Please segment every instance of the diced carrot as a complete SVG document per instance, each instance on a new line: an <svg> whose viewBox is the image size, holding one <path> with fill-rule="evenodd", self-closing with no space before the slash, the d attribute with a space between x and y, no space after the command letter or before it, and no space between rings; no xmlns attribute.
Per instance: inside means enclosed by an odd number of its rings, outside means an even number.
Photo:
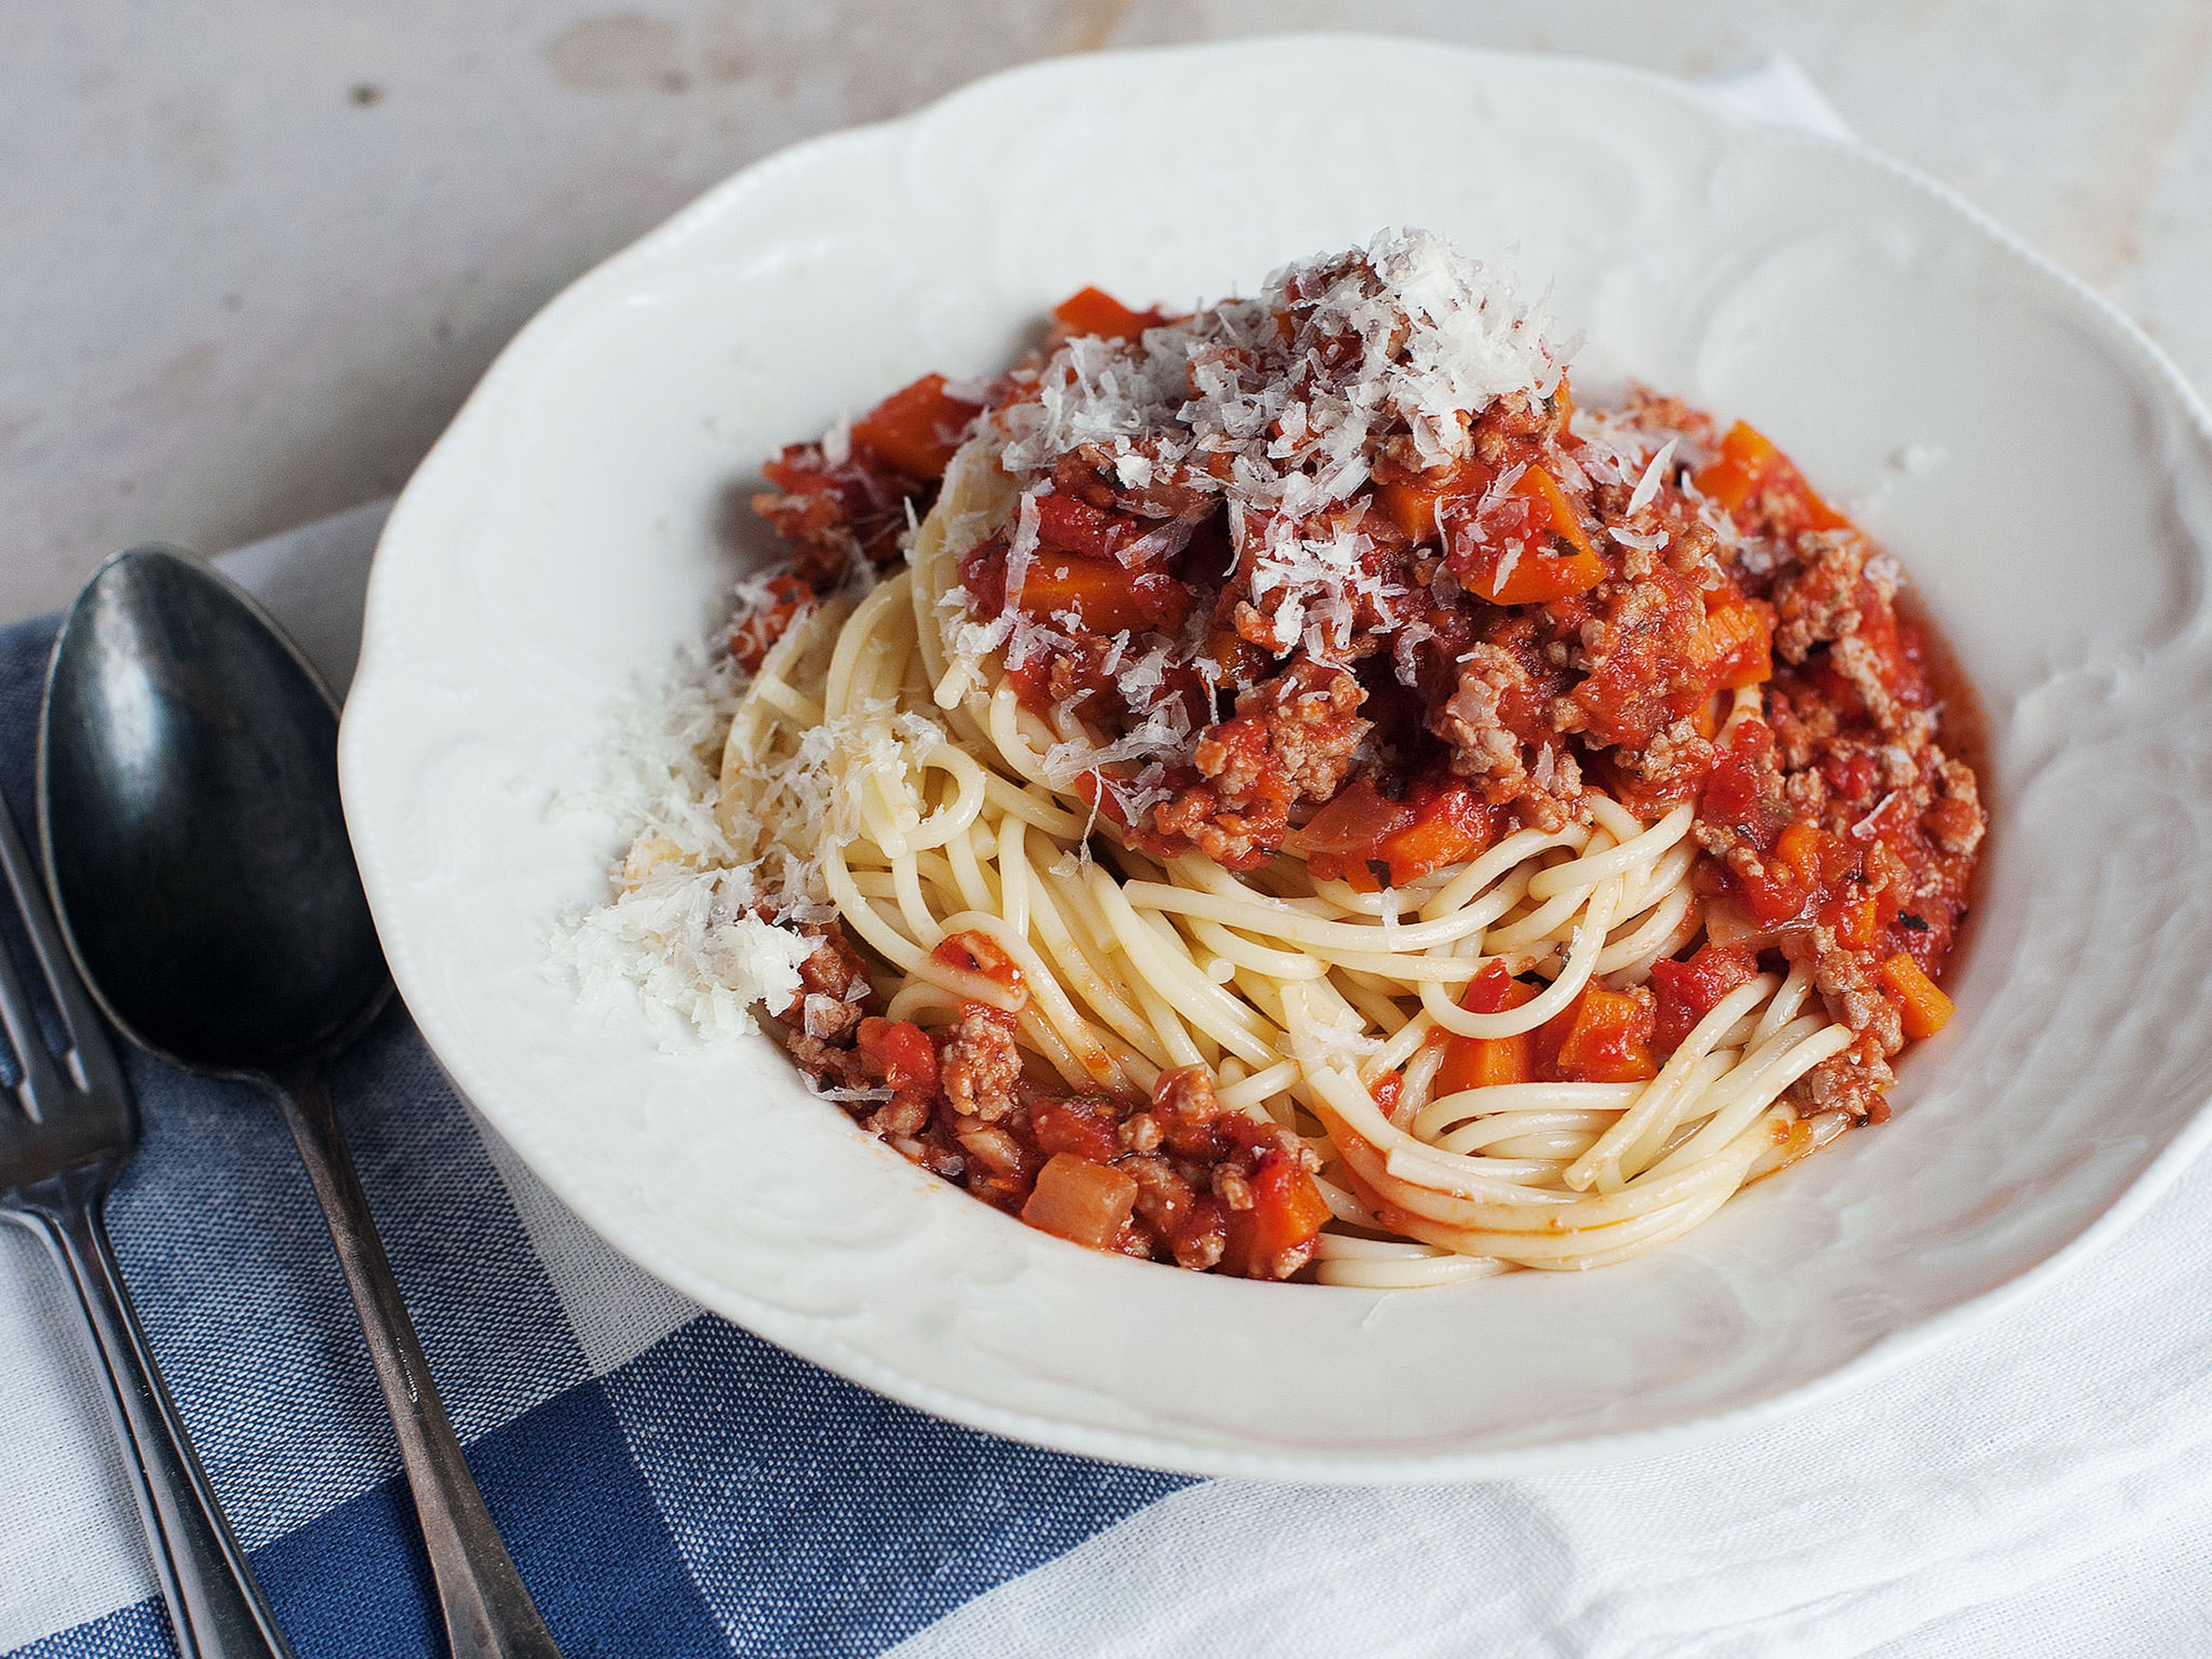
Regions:
<svg viewBox="0 0 2212 1659"><path fill-rule="evenodd" d="M1697 653L1712 669L1712 685L1728 690L1764 683L1772 677L1771 645L1773 622L1771 609L1759 602L1738 597L1731 597L1710 605L1698 633Z"/></svg>
<svg viewBox="0 0 2212 1659"><path fill-rule="evenodd" d="M1789 457L1749 424L1738 421L1723 438L1717 455L1693 477L1697 490L1743 521L1771 505L1781 508L1784 521L1774 526L1779 533L1790 534L1805 530L1825 530L1845 527L1849 521L1822 501Z"/></svg>
<svg viewBox="0 0 2212 1659"><path fill-rule="evenodd" d="M1835 899L1823 908L1823 920L1832 927L1839 944L1852 951L1865 951L1875 945L1879 922L1877 905L1871 898L1856 898L1846 896Z"/></svg>
<svg viewBox="0 0 2212 1659"><path fill-rule="evenodd" d="M1431 1088L1437 1097L1472 1089L1531 1081L1534 1075L1530 1035L1525 1032L1499 1038L1478 1038L1452 1033ZM1459 1004L1468 1012L1490 1014L1522 1006L1540 993L1511 975L1502 961L1492 961L1470 982Z"/></svg>
<svg viewBox="0 0 2212 1659"><path fill-rule="evenodd" d="M1754 495L1762 470L1780 451L1750 424L1738 420L1724 436L1717 456L1692 477L1698 492L1733 514L1749 503Z"/></svg>
<svg viewBox="0 0 2212 1659"><path fill-rule="evenodd" d="M1324 879L1340 879L1355 892L1364 894L1381 892L1384 884L1369 863L1362 861L1346 861L1337 863L1335 875L1328 874L1331 860L1325 860L1317 867L1310 860L1309 866L1315 875Z"/></svg>
<svg viewBox="0 0 2212 1659"><path fill-rule="evenodd" d="M1440 786L1418 783L1410 799L1416 815L1413 823L1383 839L1376 854L1389 867L1392 883L1401 885L1449 865L1468 860L1491 843L1494 832L1492 811L1469 787L1455 780Z"/></svg>
<svg viewBox="0 0 2212 1659"><path fill-rule="evenodd" d="M1091 336L1134 340L1147 329L1160 326L1170 319L1159 310L1135 311L1095 286L1083 289L1054 308L1053 317L1061 335L1070 337Z"/></svg>
<svg viewBox="0 0 2212 1659"><path fill-rule="evenodd" d="M1495 476L1490 466L1472 459L1450 471L1376 483L1372 493L1374 504L1411 542L1433 541L1440 536L1440 506L1448 501L1480 498Z"/></svg>
<svg viewBox="0 0 2212 1659"><path fill-rule="evenodd" d="M1610 568L1591 544L1572 504L1552 475L1540 465L1529 465L1516 485L1514 494L1524 505L1517 523L1508 512L1495 508L1482 521L1483 537L1471 545L1456 540L1448 562L1456 579L1481 598L1501 605L1548 603L1586 592L1607 578ZM1569 550L1554 552L1550 545L1554 538Z"/></svg>
<svg viewBox="0 0 2212 1659"><path fill-rule="evenodd" d="M1293 1157L1271 1150L1248 1179L1254 1201L1250 1210L1227 1210L1223 1270L1241 1276L1273 1279L1287 1276L1310 1257L1311 1245L1331 1213L1311 1178Z"/></svg>
<svg viewBox="0 0 2212 1659"><path fill-rule="evenodd" d="M1936 1035L1948 1023L1955 1009L1952 1001L1909 955L1900 952L1885 960L1879 972L1883 983L1899 999L1900 1022L1906 1036L1916 1041Z"/></svg>
<svg viewBox="0 0 2212 1659"><path fill-rule="evenodd" d="M853 425L850 437L854 449L908 477L927 482L939 479L979 406L947 396L943 375L931 374L892 394Z"/></svg>
<svg viewBox="0 0 2212 1659"><path fill-rule="evenodd" d="M1572 1019L1559 1046L1555 1064L1562 1077L1573 1081L1610 1083L1643 1081L1656 1076L1658 1069L1651 1053L1654 1019L1652 1007L1643 1000L1613 991L1594 981L1571 1006Z"/></svg>
<svg viewBox="0 0 2212 1659"><path fill-rule="evenodd" d="M1123 1171L1066 1151L1052 1156L1037 1176L1033 1191L1021 1211L1021 1218L1030 1225L1091 1249L1108 1250L1131 1216L1138 1191L1135 1181Z"/></svg>
<svg viewBox="0 0 2212 1659"><path fill-rule="evenodd" d="M1551 529L1581 555L1597 556L1571 501L1550 471L1540 465L1531 464L1526 468L1516 487L1519 492L1542 504L1548 511Z"/></svg>
<svg viewBox="0 0 2212 1659"><path fill-rule="evenodd" d="M1291 831L1284 842L1286 849L1307 860L1310 870L1321 878L1354 880L1354 872L1373 882L1364 868L1368 860L1379 857L1382 846L1389 837L1414 823L1418 813L1411 801L1391 800L1382 794L1364 774L1340 789L1306 823Z"/></svg>
<svg viewBox="0 0 2212 1659"><path fill-rule="evenodd" d="M1502 553L1471 575L1460 577L1466 586L1480 597L1500 605L1547 604L1586 592L1605 580L1607 571L1601 558L1594 554L1553 555L1523 550L1508 566Z"/></svg>
<svg viewBox="0 0 2212 1659"><path fill-rule="evenodd" d="M1152 628L1171 631L1179 626L1194 604L1189 588L1171 577L1159 573L1129 573L1120 567L1084 558L1043 553L1034 556L1024 578L1018 599L1019 610L1041 622L1053 623L1064 613L1072 613L1079 629L1101 635Z"/></svg>
<svg viewBox="0 0 2212 1659"><path fill-rule="evenodd" d="M1376 484L1371 499L1385 518L1412 542L1418 543L1436 539L1440 534L1438 507L1446 496L1445 488L1417 482L1390 482Z"/></svg>

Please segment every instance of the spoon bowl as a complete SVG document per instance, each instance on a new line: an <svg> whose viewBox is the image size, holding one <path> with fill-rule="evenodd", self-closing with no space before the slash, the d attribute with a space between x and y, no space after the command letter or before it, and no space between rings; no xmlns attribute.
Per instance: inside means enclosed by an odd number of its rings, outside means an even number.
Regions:
<svg viewBox="0 0 2212 1659"><path fill-rule="evenodd" d="M111 1017L146 1046L190 1068L275 1073L339 1048L380 1009L391 985L345 833L336 776L337 708L319 678L244 595L184 555L145 548L111 559L89 581L57 642L40 749L40 828L52 881L82 969Z"/></svg>
<svg viewBox="0 0 2212 1659"><path fill-rule="evenodd" d="M63 623L51 664L39 736L40 827L58 921L85 984L116 1025L143 1048L185 1068L255 1082L280 1103L323 1211L375 1364L418 1514L452 1650L458 1659L559 1659L558 1652L486 1510L434 1384L340 1131L325 1080L331 1059L375 1017L392 989L343 823L337 772L337 707L305 658L242 590L185 554L151 546L119 553L94 574Z"/></svg>

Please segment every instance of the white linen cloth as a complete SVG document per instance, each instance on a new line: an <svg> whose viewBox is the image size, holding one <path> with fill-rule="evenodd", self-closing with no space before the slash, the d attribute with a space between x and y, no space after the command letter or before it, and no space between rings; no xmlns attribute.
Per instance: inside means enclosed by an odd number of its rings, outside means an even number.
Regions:
<svg viewBox="0 0 2212 1659"><path fill-rule="evenodd" d="M1520 1655L1631 1659L1671 1656L1923 1656L1947 1659L2212 1654L2212 1170L2200 1165L2111 1247L2033 1298L1880 1381L1778 1425L1668 1454L1554 1475L1461 1486L1328 1490L1216 1480L1177 1491L1030 1571L977 1595L892 1650L904 1659L1013 1659L1013 1656ZM258 590L340 687L349 678L368 555L386 509L380 502L232 556L228 567ZM114 1540L77 1595L64 1583L29 1593L0 1646L143 1597L151 1582L129 1559L136 1526L100 1447L42 1443L39 1507L113 1507L112 1522L83 1516L83 1532ZM1705 90L1739 112L1840 137L1849 131L1791 63L1778 59ZM0 1364L0 1421L19 1433L68 1417L52 1395L88 1377ZM50 1321L41 1273L25 1253L1 1266L0 1336Z"/></svg>

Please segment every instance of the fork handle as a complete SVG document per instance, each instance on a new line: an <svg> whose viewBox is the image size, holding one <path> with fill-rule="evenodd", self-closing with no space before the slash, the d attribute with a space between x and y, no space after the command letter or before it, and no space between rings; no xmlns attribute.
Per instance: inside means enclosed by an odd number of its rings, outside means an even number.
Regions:
<svg viewBox="0 0 2212 1659"><path fill-rule="evenodd" d="M305 1163L349 1286L397 1435L402 1462L415 1503L454 1659L562 1659L490 1516L435 1387L332 1109L325 1078L318 1067L270 1080Z"/></svg>
<svg viewBox="0 0 2212 1659"><path fill-rule="evenodd" d="M291 1659L291 1652L272 1616L160 1376L115 1261L105 1226L101 1195L73 1194L39 1215L41 1233L72 1284L95 1361L108 1386L111 1407L156 1573L183 1659Z"/></svg>

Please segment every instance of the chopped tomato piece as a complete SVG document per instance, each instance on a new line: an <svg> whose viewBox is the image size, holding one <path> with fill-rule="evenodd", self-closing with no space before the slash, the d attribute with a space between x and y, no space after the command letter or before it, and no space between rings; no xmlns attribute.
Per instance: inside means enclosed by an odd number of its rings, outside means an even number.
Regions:
<svg viewBox="0 0 2212 1659"><path fill-rule="evenodd" d="M1008 547L1004 537L993 537L978 544L962 558L960 566L961 585L969 596L972 611L981 617L995 618L1006 607L1006 569Z"/></svg>
<svg viewBox="0 0 2212 1659"><path fill-rule="evenodd" d="M1470 1013L1492 1014L1524 1006L1539 994L1536 989L1510 975L1503 960L1492 960L1470 981L1460 1001L1461 1007Z"/></svg>
<svg viewBox="0 0 2212 1659"><path fill-rule="evenodd" d="M939 1074L936 1052L927 1036L912 1021L891 1021L872 1016L863 1019L856 1033L856 1046L872 1076L878 1078L886 1085L899 1091L934 1087Z"/></svg>
<svg viewBox="0 0 2212 1659"><path fill-rule="evenodd" d="M1022 976L1019 968L993 936L978 929L969 929L947 935L932 952L933 957L951 969L982 976L1012 990L1020 984Z"/></svg>
<svg viewBox="0 0 2212 1659"><path fill-rule="evenodd" d="M1945 1027L1954 1011L1954 1005L1910 956L1900 951L1884 961L1879 973L1883 982L1900 1000L1900 1021L1906 1036L1916 1041L1933 1036Z"/></svg>
<svg viewBox="0 0 2212 1659"><path fill-rule="evenodd" d="M1787 819L1787 811L1779 796L1779 774L1774 763L1775 742L1772 729L1761 719L1744 719L1729 729L1717 747L1715 763L1705 781L1698 816L1706 821L1745 830L1755 844L1763 847Z"/></svg>
<svg viewBox="0 0 2212 1659"><path fill-rule="evenodd" d="M1708 942L1686 961L1662 960L1652 965L1650 981L1656 997L1654 1041L1659 1051L1671 1053L1729 994L1751 981L1759 972L1754 951Z"/></svg>
<svg viewBox="0 0 2212 1659"><path fill-rule="evenodd" d="M1306 859L1310 872L1322 879L1348 879L1355 870L1364 875L1366 862L1380 856L1380 848L1390 837L1413 824L1419 814L1411 801L1393 801L1378 792L1370 778L1363 774L1340 789L1305 824L1290 832L1284 843L1286 849Z"/></svg>
<svg viewBox="0 0 2212 1659"><path fill-rule="evenodd" d="M1783 828L1758 874L1737 872L1738 883L1748 907L1758 921L1771 927L1794 920L1837 890L1856 872L1863 853L1849 842L1806 823L1792 822Z"/></svg>
<svg viewBox="0 0 2212 1659"><path fill-rule="evenodd" d="M731 633L729 641L732 656L747 673L758 673L768 653L794 622L815 606L818 599L812 586L795 574L785 573L770 578L767 585L769 603L750 612Z"/></svg>
<svg viewBox="0 0 2212 1659"><path fill-rule="evenodd" d="M1022 1220L1032 1226L1093 1249L1109 1250L1133 1212L1138 1189L1133 1179L1121 1170L1065 1151L1052 1156L1037 1176L1033 1191L1020 1212Z"/></svg>
<svg viewBox="0 0 2212 1659"><path fill-rule="evenodd" d="M1369 1091L1370 1097L1386 1117L1393 1114L1401 1093L1403 1079L1399 1073L1385 1073L1371 1085Z"/></svg>
<svg viewBox="0 0 2212 1659"><path fill-rule="evenodd" d="M1052 315L1060 333L1066 337L1091 336L1134 340L1148 329L1163 325L1170 319L1161 310L1134 311L1094 285L1083 289L1054 308Z"/></svg>
<svg viewBox="0 0 2212 1659"><path fill-rule="evenodd" d="M1607 1084L1639 1081L1656 1077L1658 1068L1651 1052L1655 1018L1651 1005L1644 999L1613 991L1594 981L1561 1017L1567 1021L1553 1064L1564 1079Z"/></svg>
<svg viewBox="0 0 2212 1659"><path fill-rule="evenodd" d="M1846 527L1849 521L1822 501L1789 457L1749 424L1738 421L1723 438L1717 455L1693 477L1697 490L1724 508L1747 528L1758 529L1762 523L1778 535L1791 536L1807 530L1828 530Z"/></svg>
<svg viewBox="0 0 2212 1659"><path fill-rule="evenodd" d="M939 479L979 406L946 395L945 377L933 373L892 394L853 425L850 437L854 449L908 477L927 482Z"/></svg>
<svg viewBox="0 0 2212 1659"><path fill-rule="evenodd" d="M1118 1132L1118 1121L1109 1107L1099 1102L1078 1098L1037 1103L1031 1111L1031 1127L1038 1149L1049 1156L1066 1152L1102 1164L1110 1163L1123 1152Z"/></svg>
<svg viewBox="0 0 2212 1659"><path fill-rule="evenodd" d="M1056 493L1049 493L1035 497L1040 538L1046 545L1096 561L1117 561L1120 548L1141 536L1141 529L1133 520L1099 509L1077 497Z"/></svg>
<svg viewBox="0 0 2212 1659"><path fill-rule="evenodd" d="M1331 1212L1310 1176L1293 1156L1272 1149L1247 1179L1254 1200L1250 1210L1226 1210L1226 1243L1221 1264L1224 1272L1265 1279L1286 1278L1310 1259L1315 1241Z"/></svg>

